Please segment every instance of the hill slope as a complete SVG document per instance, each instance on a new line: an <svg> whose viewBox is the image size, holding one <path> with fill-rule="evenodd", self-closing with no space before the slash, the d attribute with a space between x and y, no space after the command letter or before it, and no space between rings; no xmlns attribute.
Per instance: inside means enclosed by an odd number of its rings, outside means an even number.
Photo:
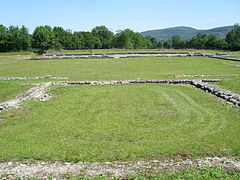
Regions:
<svg viewBox="0 0 240 180"><path fill-rule="evenodd" d="M140 33L144 36L151 36L155 38L159 41L165 41L171 38L173 35L178 34L180 35L183 40L190 40L191 38L199 33L211 34L215 34L218 38L225 38L226 34L233 29L234 26L227 26L215 28L207 30L198 30L190 27L180 26L179 27L165 28L166 29L151 30L142 32Z"/></svg>

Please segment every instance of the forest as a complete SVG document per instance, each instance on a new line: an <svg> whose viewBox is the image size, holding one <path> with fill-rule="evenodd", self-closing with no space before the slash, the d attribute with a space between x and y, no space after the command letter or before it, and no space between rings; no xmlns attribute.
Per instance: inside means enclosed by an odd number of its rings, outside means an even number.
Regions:
<svg viewBox="0 0 240 180"><path fill-rule="evenodd" d="M50 49L56 50L63 49L69 50L78 49L109 49L113 48L132 49L153 49L157 48L162 49L162 48L167 49L173 48L174 49L209 49L230 50L235 51L240 50L240 25L235 25L233 30L232 30L227 34L225 39L220 39L213 35L209 35L201 33L198 34L189 40L182 40L180 35L176 34L170 39L163 42L159 41L152 37L148 36L143 36L139 33L129 29L120 30L114 33L105 26L97 26L89 32L79 31L74 31L60 27L40 26L36 27L31 35L25 26L20 27L16 26L11 26L7 27L3 25L0 25L0 52L23 51L33 51L42 54Z"/></svg>

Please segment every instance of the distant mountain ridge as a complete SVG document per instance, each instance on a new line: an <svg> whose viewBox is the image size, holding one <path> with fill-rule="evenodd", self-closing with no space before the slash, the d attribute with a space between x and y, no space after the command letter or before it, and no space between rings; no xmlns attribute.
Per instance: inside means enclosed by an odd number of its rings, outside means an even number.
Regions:
<svg viewBox="0 0 240 180"><path fill-rule="evenodd" d="M191 38L199 33L209 34L213 34L217 36L219 38L225 38L227 33L233 29L235 27L233 26L226 26L214 28L206 30L201 30L195 29L191 27L181 26L177 26L179 27L174 27L162 29L152 30L142 32L140 33L144 36L150 36L155 38L159 41L165 41L171 38L172 36L177 34L181 36L182 40L190 40Z"/></svg>

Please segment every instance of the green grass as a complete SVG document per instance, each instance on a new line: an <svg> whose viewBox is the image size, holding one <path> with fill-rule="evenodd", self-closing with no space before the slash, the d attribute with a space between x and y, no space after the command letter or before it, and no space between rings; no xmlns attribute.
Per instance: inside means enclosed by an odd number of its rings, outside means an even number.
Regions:
<svg viewBox="0 0 240 180"><path fill-rule="evenodd" d="M240 127L239 123L240 115L239 109L233 108L215 97L190 86L178 85L144 84L136 85L86 86L50 86L50 92L55 98L45 102L28 101L22 104L22 108L0 113L0 160L23 159L31 158L36 159L70 161L97 161L130 160L153 158L186 154L190 156L202 154L209 155L227 155L239 157L240 147L239 135ZM5 56L0 58L0 77L30 77L50 75L54 76L69 77L69 80L106 80L147 79L174 79L169 75L186 74L207 74L215 75L224 74L240 74L239 67L240 63L204 57L174 58L157 57L153 58L104 59L54 60L33 61L20 59L14 56ZM19 83L39 82L44 80L26 80L22 81L0 81L0 102L10 99L30 87ZM222 78L223 82L215 83L219 86L240 94L239 77L215 77L210 78Z"/></svg>
<svg viewBox="0 0 240 180"><path fill-rule="evenodd" d="M177 180L175 179L193 180L197 179L198 180L216 180L223 179L236 180L240 179L240 173L236 171L225 170L225 169L219 167L209 166L203 166L205 167L201 167L197 168L191 167L173 172L168 173L166 172L149 173L148 171L140 171L139 173L132 175L128 175L124 177L120 177L108 175L102 175L95 177L84 176L73 177L70 175L63 176L63 178L71 180L106 180L110 179L117 180L125 179L132 180ZM34 178L30 180L38 180Z"/></svg>
<svg viewBox="0 0 240 180"><path fill-rule="evenodd" d="M50 92L55 98L45 102L39 102L29 101L23 104L23 111L8 111L0 114L0 118L6 121L0 125L0 142L1 148L0 155L0 159L4 160L17 159L32 159L70 161L99 161L132 160L152 158L156 158L160 156L171 156L184 154L196 156L200 154L215 155L230 155L239 157L240 137L239 133L240 127L239 121L240 117L239 110L223 103L216 98L202 91L186 85L135 84L131 85L89 86L53 86Z"/></svg>
<svg viewBox="0 0 240 180"><path fill-rule="evenodd" d="M240 65L240 62L235 62L203 57L195 57L183 58L171 57L173 58L162 57L119 59L95 59L63 60L50 60L34 61L18 59L10 57L5 58L0 58L0 77L13 77L17 76L24 77L46 76L47 75L69 77L69 80L118 80L135 79L139 78L144 79L172 79L171 75L186 74L192 75L205 74L217 75L224 74L240 74L240 67L235 65ZM240 92L240 87L236 84L231 84L232 80L238 82L239 77L210 77L213 78L219 78L223 79L221 86L235 92ZM21 82L40 82L38 81L26 80ZM51 79L46 81L52 81Z"/></svg>
<svg viewBox="0 0 240 180"><path fill-rule="evenodd" d="M216 85L222 88L227 89L238 94L240 94L240 75L239 77L225 78L224 81L216 83ZM239 69L240 71L240 68Z"/></svg>
<svg viewBox="0 0 240 180"><path fill-rule="evenodd" d="M128 180L129 179L135 180L133 179L142 180L146 179L161 180L173 180L177 179L192 180L196 179L201 180L213 180L226 179L230 179L234 180L240 179L240 173L238 172L230 172L218 167L207 167L195 168L191 167L186 169L170 173L164 173L159 175L147 173L143 173L145 172L136 175L132 175L128 176ZM101 179L101 177L99 177L95 179Z"/></svg>
<svg viewBox="0 0 240 180"><path fill-rule="evenodd" d="M99 80L122 79L134 79L138 78L147 79L157 79L177 74L228 74L239 73L239 67L232 66L223 64L223 62L229 62L229 61L200 57L179 58L175 57L170 58L164 57L152 57L150 58L141 58L119 59L99 59L57 60L43 60L39 61L33 60L1 59L0 73L0 77L17 76L43 76L49 74L55 76L66 76L74 80Z"/></svg>
<svg viewBox="0 0 240 180"><path fill-rule="evenodd" d="M0 52L0 56L7 56L20 55L34 55L34 53L30 51L22 51L18 52Z"/></svg>
<svg viewBox="0 0 240 180"><path fill-rule="evenodd" d="M76 177L72 177L72 176L67 174L62 177L62 178L72 180L109 180L107 179L120 180L124 179L131 180L174 180L178 179L191 180L199 179L197 180L217 180L222 179L235 180L239 180L240 178L240 174L238 171L230 170L226 170L222 168L218 167L210 166L203 166L205 167L201 167L197 168L191 167L173 172L167 173L168 172L163 173L159 172L160 173L150 173L147 171L140 171L139 173L132 175L128 175L124 177L113 176L109 175L102 175L95 177L84 176L84 175ZM37 178L31 178L31 180L40 180ZM51 177L48 178L51 179Z"/></svg>
<svg viewBox="0 0 240 180"><path fill-rule="evenodd" d="M22 85L20 84L7 81L0 81L0 103L11 99L12 98L13 98L20 93L21 93L31 87L30 85Z"/></svg>

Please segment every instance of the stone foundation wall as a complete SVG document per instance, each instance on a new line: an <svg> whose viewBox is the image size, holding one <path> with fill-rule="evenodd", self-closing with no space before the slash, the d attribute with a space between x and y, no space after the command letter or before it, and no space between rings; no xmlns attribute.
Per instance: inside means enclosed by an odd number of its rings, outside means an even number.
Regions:
<svg viewBox="0 0 240 180"><path fill-rule="evenodd" d="M233 104L237 107L240 107L240 95L231 92L208 83L214 82L218 82L221 80L217 79L181 79L177 80L127 80L105 81L67 81L51 82L47 82L38 84L38 86L34 87L19 95L11 100L4 102L0 104L0 111L8 109L12 107L16 107L22 102L26 100L33 99L33 98L42 101L48 100L51 96L45 93L45 90L48 86L53 85L106 85L121 84L142 83L152 83L173 84L188 84L212 94L229 102Z"/></svg>
<svg viewBox="0 0 240 180"><path fill-rule="evenodd" d="M29 80L29 79L33 80L48 79L69 79L66 77L57 77L49 76L45 76L43 77L0 77L0 80Z"/></svg>
<svg viewBox="0 0 240 180"><path fill-rule="evenodd" d="M49 55L38 57L33 57L28 60L43 60L60 59L97 59L116 58L128 58L147 57L184 57L197 56L201 56L198 54L180 53L108 53L104 54L63 54Z"/></svg>
<svg viewBox="0 0 240 180"><path fill-rule="evenodd" d="M226 60L236 61L240 61L240 59L227 57L219 56L210 56L208 57L214 58Z"/></svg>
<svg viewBox="0 0 240 180"><path fill-rule="evenodd" d="M209 84L200 80L193 80L191 83L191 85L195 86L195 87L203 90L214 95L223 99L233 104L237 107L240 107L240 95L237 94L232 92L218 87L211 84Z"/></svg>
<svg viewBox="0 0 240 180"><path fill-rule="evenodd" d="M220 79L181 79L179 80L134 80L114 81L68 81L56 82L53 84L64 85L101 85L120 84L140 83L154 83L173 84L187 84L192 85L197 88L201 89L216 96L225 100L233 104L237 107L240 107L240 95L237 94L232 92L207 83L218 82L220 81Z"/></svg>
<svg viewBox="0 0 240 180"><path fill-rule="evenodd" d="M172 84L192 84L192 81L195 81L191 79L178 79L176 80L125 80L107 81L66 81L54 82L54 84L63 85L100 85L117 84L122 84L139 83L155 83ZM218 82L221 80L219 79L202 79L199 81L204 82Z"/></svg>

